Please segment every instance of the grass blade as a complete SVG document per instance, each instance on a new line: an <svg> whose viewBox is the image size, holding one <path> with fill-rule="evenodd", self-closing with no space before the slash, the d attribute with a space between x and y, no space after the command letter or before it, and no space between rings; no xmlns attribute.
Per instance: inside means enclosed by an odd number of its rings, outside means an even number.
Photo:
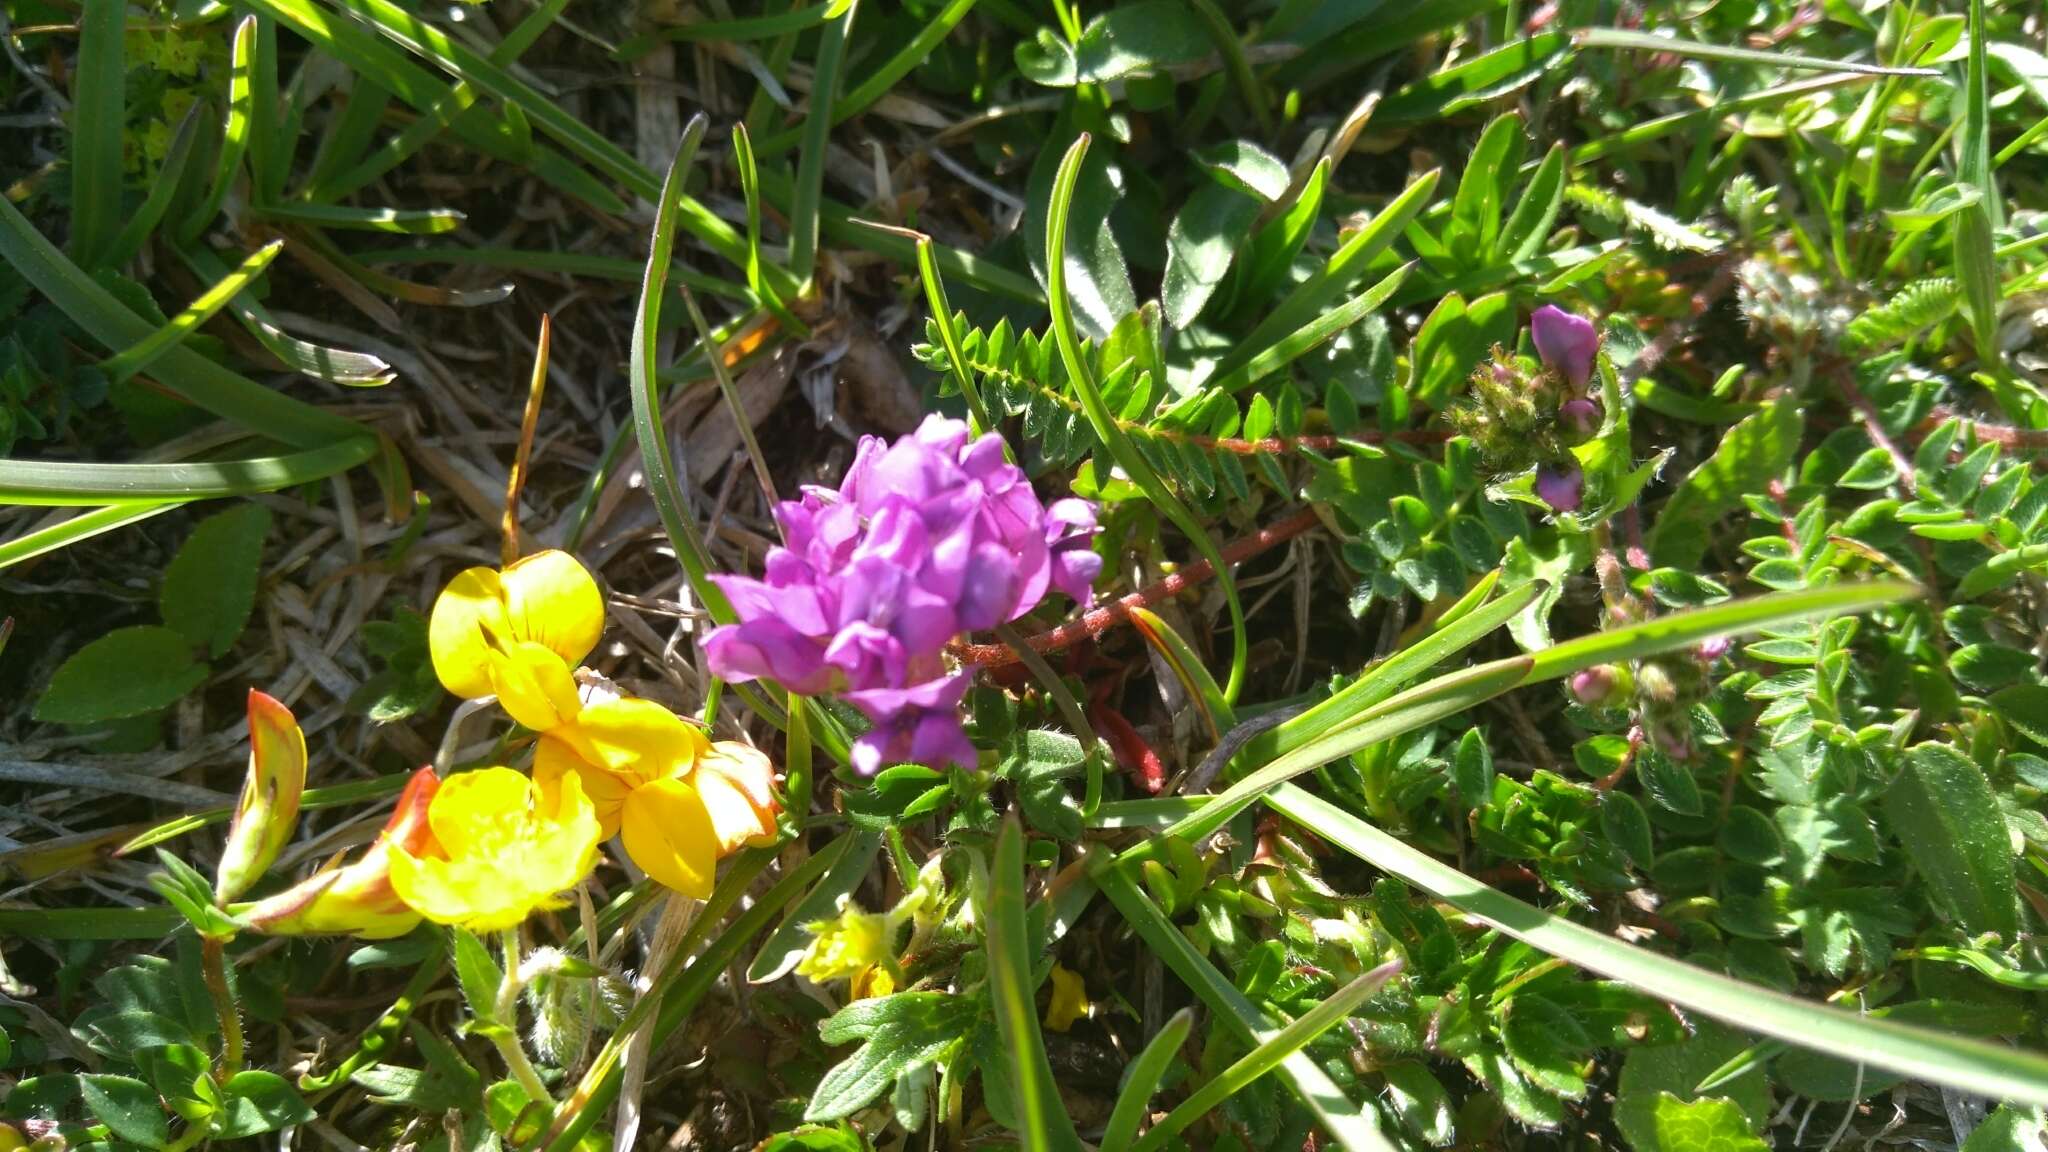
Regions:
<svg viewBox="0 0 2048 1152"><path fill-rule="evenodd" d="M141 371L206 323L265 270L283 248L283 240L274 240L257 250L196 298L190 305L142 340L101 361L99 367L115 382Z"/></svg>
<svg viewBox="0 0 2048 1152"><path fill-rule="evenodd" d="M1303 789L1284 784L1269 798L1274 808L1344 850L1520 940L1547 953L1670 1002L1752 1032L1920 1080L1990 1097L2039 1105L2048 1104L2048 1056L1858 1015L1760 988L1623 942L1606 934L1550 914L1466 876Z"/></svg>
<svg viewBox="0 0 2048 1152"><path fill-rule="evenodd" d="M81 266L98 268L109 254L120 226L123 177L123 130L125 123L125 56L126 0L86 0L82 10L71 116L70 253Z"/></svg>
<svg viewBox="0 0 2048 1152"><path fill-rule="evenodd" d="M1924 77L1939 77L1943 74L1937 69L1830 60L1692 41L1653 33L1612 28L1584 28L1572 33L1574 42L1581 48L1640 49L1694 58L1755 65L1766 68L1857 73L1871 75Z"/></svg>
<svg viewBox="0 0 2048 1152"><path fill-rule="evenodd" d="M0 543L0 570L35 557L154 516L182 504L182 499L153 503L128 503L106 506L78 514L53 525L29 531Z"/></svg>
<svg viewBox="0 0 2048 1152"><path fill-rule="evenodd" d="M373 355L323 346L297 338L280 327L261 304L249 296L237 296L227 301L227 310L260 344L289 368L314 379L349 387L377 387L391 382L396 377L390 364ZM210 249L177 247L177 254L196 274L209 281L219 281L229 272Z"/></svg>
<svg viewBox="0 0 2048 1152"><path fill-rule="evenodd" d="M291 222L325 228L409 235L431 235L454 231L466 219L462 212L449 209L406 210L387 208L363 208L335 205L293 202L281 202L264 205L260 210L263 215Z"/></svg>
<svg viewBox="0 0 2048 1152"><path fill-rule="evenodd" d="M243 18L236 26L231 37L229 89L223 137L215 165L214 177L206 197L179 229L178 238L187 244L197 238L219 213L247 150L251 136L252 89L257 21L254 15Z"/></svg>
<svg viewBox="0 0 2048 1152"><path fill-rule="evenodd" d="M153 374L157 382L197 406L251 430L298 447L325 447L340 439L370 439L366 428L275 392L183 347L167 349ZM149 335L153 328L62 255L12 204L0 197L0 256L85 332L113 349L134 344Z"/></svg>
<svg viewBox="0 0 2048 1152"><path fill-rule="evenodd" d="M1959 150L1958 185L1978 191L1978 200L1959 209L1953 224L1953 255L1978 358L1986 370L1996 370L2000 363L1997 333L2000 297L1993 234L1998 222L1998 196L1991 159L1989 98L1983 0L1970 0L1968 35L1969 45L1962 118L1956 141Z"/></svg>
<svg viewBox="0 0 2048 1152"><path fill-rule="evenodd" d="M1215 1015L1250 1045L1262 1044L1281 1031L1189 942L1185 934L1152 902L1108 852L1093 850L1087 859L1089 875L1139 936ZM1347 1097L1314 1060L1297 1050L1280 1061L1280 1073L1346 1152L1392 1152L1392 1146L1380 1132L1372 1113Z"/></svg>
<svg viewBox="0 0 2048 1152"><path fill-rule="evenodd" d="M803 146L799 158L794 192L790 214L789 270L799 284L808 281L815 264L819 231L819 213L829 132L833 123L832 113L846 50L846 42L858 9L858 0L849 0L842 14L822 31L803 131Z"/></svg>
<svg viewBox="0 0 2048 1152"><path fill-rule="evenodd" d="M912 40L878 67L867 72L865 78L853 89L834 102L832 124L836 126L869 109L924 60L975 5L976 0L949 0L948 4L924 26ZM797 128L777 133L764 139L758 151L764 157L778 156L798 144L805 129Z"/></svg>
<svg viewBox="0 0 2048 1152"><path fill-rule="evenodd" d="M1401 970L1397 959L1367 971L1247 1053L1186 1098L1132 1148L1132 1152L1153 1152L1233 1095L1280 1065L1283 1060L1301 1050L1339 1022Z"/></svg>
<svg viewBox="0 0 2048 1152"><path fill-rule="evenodd" d="M372 459L379 449L373 437L357 436L291 454L209 462L125 464L0 460L0 504L47 506L76 506L110 504L159 504L168 500L186 501L276 491L340 473Z"/></svg>
<svg viewBox="0 0 2048 1152"><path fill-rule="evenodd" d="M1193 1022L1193 1008L1184 1008L1172 1016L1130 1065L1099 1146L1102 1152L1126 1152L1137 1135L1137 1130L1147 1111L1147 1106L1191 1030Z"/></svg>
<svg viewBox="0 0 2048 1152"><path fill-rule="evenodd" d="M1010 1055L1012 1083L1016 1091L1024 1147L1037 1150L1080 1152L1081 1143L1054 1085L1036 1013L1034 968L1025 928L1024 871L1024 834L1016 813L1008 814L997 840L988 887L988 919L985 932L986 953L997 1024Z"/></svg>
<svg viewBox="0 0 2048 1152"><path fill-rule="evenodd" d="M137 254L163 219L182 184L198 132L201 104L195 103L179 123L143 202L131 215L111 244L107 259L109 266L120 267Z"/></svg>
<svg viewBox="0 0 2048 1152"><path fill-rule="evenodd" d="M1410 261L1340 307L1320 314L1301 327L1258 352L1243 368L1217 380L1215 386L1226 391L1242 390L1273 374L1351 326L1382 305L1397 291L1418 262Z"/></svg>
<svg viewBox="0 0 2048 1152"><path fill-rule="evenodd" d="M1206 530L1136 450L1104 400L1080 349L1066 287L1066 232L1073 197L1090 137L1082 132L1065 155L1057 172L1047 215L1047 295L1051 324L1060 356L1094 432L1116 462L1161 513L1185 533L1212 566L1215 577L1226 598L1232 620L1233 650L1230 675L1224 691L1225 702L1235 703L1244 680L1248 648L1244 612L1230 568Z"/></svg>

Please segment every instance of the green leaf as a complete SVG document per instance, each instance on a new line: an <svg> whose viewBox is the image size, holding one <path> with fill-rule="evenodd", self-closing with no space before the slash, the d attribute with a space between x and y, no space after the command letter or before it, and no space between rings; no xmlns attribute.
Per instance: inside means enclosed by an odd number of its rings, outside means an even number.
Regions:
<svg viewBox="0 0 2048 1152"><path fill-rule="evenodd" d="M2043 1135L2043 1121L2039 1110L2022 1110L2009 1105L2002 1105L1975 1128L1961 1146L1960 1152L2024 1152L2041 1146Z"/></svg>
<svg viewBox="0 0 2048 1152"><path fill-rule="evenodd" d="M1993 932L2009 937L2018 929L2017 888L2007 826L1987 778L1974 762L1948 745L1925 742L1909 750L1900 771L1883 798L1886 823L1924 879L1927 896L1943 914L1970 933Z"/></svg>
<svg viewBox="0 0 2048 1152"><path fill-rule="evenodd" d="M88 1110L119 1139L147 1148L162 1148L169 1139L168 1121L155 1090L141 1080L113 1074L82 1074L77 1077L79 1092Z"/></svg>
<svg viewBox="0 0 2048 1152"><path fill-rule="evenodd" d="M160 605L165 623L216 658L225 655L243 631L251 613L260 574L263 544L270 525L270 512L260 504L245 504L211 516L197 525L166 570Z"/></svg>
<svg viewBox="0 0 2048 1152"><path fill-rule="evenodd" d="M1744 1036L1710 1023L1684 1042L1633 1049L1625 1059L1616 1095L1615 1122L1637 1152L1679 1152L1660 1143L1659 1110L1665 1100L1682 1106L1700 1096L1696 1086L1749 1046ZM1754 1133L1771 1117L1771 1097L1767 1077L1750 1075L1725 1084L1710 1100L1734 1110L1723 1121L1738 1124L1742 1130Z"/></svg>
<svg viewBox="0 0 2048 1152"><path fill-rule="evenodd" d="M1041 29L1035 40L1018 44L1015 55L1019 70L1034 83L1050 87L1071 87L1081 83L1101 83L1199 61L1212 50L1206 31L1189 6L1177 0L1143 0L1115 7L1091 21L1076 45L1069 45L1050 29Z"/></svg>
<svg viewBox="0 0 2048 1152"><path fill-rule="evenodd" d="M1196 151L1190 156L1216 179L1246 194L1268 203L1280 200L1290 186L1291 177L1286 164L1258 145L1246 140L1236 139Z"/></svg>
<svg viewBox="0 0 2048 1152"><path fill-rule="evenodd" d="M1494 764L1489 745L1480 729L1474 728L1466 731L1459 741L1452 760L1452 777L1462 803L1467 806L1483 806L1491 795L1494 772Z"/></svg>
<svg viewBox="0 0 2048 1152"><path fill-rule="evenodd" d="M1993 707L2005 721L2027 737L2042 745L2048 745L2048 687L2036 684L2016 684L1991 694L1990 700Z"/></svg>
<svg viewBox="0 0 2048 1152"><path fill-rule="evenodd" d="M461 927L451 928L451 953L460 988L476 1020L485 1024L496 1023L498 995L504 980L504 971L485 944L477 935Z"/></svg>
<svg viewBox="0 0 2048 1152"><path fill-rule="evenodd" d="M1725 1098L1710 1098L1687 1102L1668 1092L1660 1092L1653 1107L1654 1144L1658 1152L1768 1152L1770 1146L1758 1136L1739 1105Z"/></svg>
<svg viewBox="0 0 2048 1152"><path fill-rule="evenodd" d="M1168 324L1181 329L1191 326L1224 279L1259 209L1258 200L1233 185L1212 181L1200 185L1177 213L1168 228L1166 266L1161 286L1161 298Z"/></svg>
<svg viewBox="0 0 2048 1152"><path fill-rule="evenodd" d="M1434 120L1518 91L1564 60L1571 49L1566 35L1554 32L1512 42L1409 83L1381 103L1374 117L1375 126L1408 124Z"/></svg>
<svg viewBox="0 0 2048 1152"><path fill-rule="evenodd" d="M1610 28L1583 28L1574 33L1573 38L1580 47L1639 49L1696 58L1748 64L1771 69L1799 69L1895 76L1940 77L1941 71L1931 68L1887 66L1863 62L1805 57L1781 52L1756 50L1694 41L1675 36Z"/></svg>
<svg viewBox="0 0 2048 1152"><path fill-rule="evenodd" d="M156 711L168 706L205 681L209 670L195 658L193 642L173 629L146 625L118 629L87 644L60 666L35 707L34 716L38 721L76 725L92 724Z"/></svg>
<svg viewBox="0 0 2048 1152"><path fill-rule="evenodd" d="M303 1124L315 1117L315 1112L289 1083L275 1073L262 1070L245 1070L232 1076L224 1086L226 1095L225 1106L216 1122L215 1137L234 1140Z"/></svg>
<svg viewBox="0 0 2048 1152"><path fill-rule="evenodd" d="M1138 1127L1149 1111L1149 1103L1172 1064L1179 1058L1179 1051L1191 1031L1195 1012L1189 1007L1177 1011L1148 1043L1128 1069L1099 1146L1102 1152L1127 1152L1137 1135Z"/></svg>
<svg viewBox="0 0 2048 1152"><path fill-rule="evenodd" d="M79 25L80 35L72 87L70 168L71 236L72 258L85 267L99 267L120 227L123 184L123 129L127 121L124 41L127 7L125 0L86 0Z"/></svg>
<svg viewBox="0 0 2048 1152"><path fill-rule="evenodd" d="M1792 464L1804 430L1801 399L1788 393L1734 424L1727 432L1715 452L1690 473L1656 516L1649 546L1660 563L1685 568L1696 566L1708 547L1710 530L1749 493L1758 492Z"/></svg>
<svg viewBox="0 0 2048 1152"><path fill-rule="evenodd" d="M855 1052L825 1073L805 1107L806 1121L834 1120L859 1110L887 1090L898 1077L918 1067L943 1060L970 1036L980 1009L976 999L940 992L906 992L851 1003L820 1025L820 1037L826 1044L841 1045L857 1040L863 1042Z"/></svg>

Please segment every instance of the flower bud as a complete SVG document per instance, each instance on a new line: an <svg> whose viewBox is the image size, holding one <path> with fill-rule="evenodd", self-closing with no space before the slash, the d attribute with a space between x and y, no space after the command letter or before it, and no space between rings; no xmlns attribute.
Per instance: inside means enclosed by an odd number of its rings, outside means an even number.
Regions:
<svg viewBox="0 0 2048 1152"><path fill-rule="evenodd" d="M252 688L247 705L251 745L249 767L216 874L215 897L218 902L233 900L261 877L293 834L305 781L307 755L303 735L290 710L273 698Z"/></svg>
<svg viewBox="0 0 2048 1152"><path fill-rule="evenodd" d="M1590 378L1599 342L1597 330L1591 322L1547 304L1532 315L1530 326L1531 337L1544 364L1561 373L1575 387L1584 387Z"/></svg>
<svg viewBox="0 0 2048 1152"><path fill-rule="evenodd" d="M1568 681L1569 691L1579 703L1590 708L1602 708L1614 705L1623 693L1626 670L1614 665L1599 665L1576 672Z"/></svg>
<svg viewBox="0 0 2048 1152"><path fill-rule="evenodd" d="M1564 468L1540 467L1535 476L1534 486L1537 496L1557 512L1564 513L1576 512L1582 505L1584 475L1575 463Z"/></svg>
<svg viewBox="0 0 2048 1152"><path fill-rule="evenodd" d="M743 846L772 844L776 838L779 806L773 791L774 769L767 755L754 747L735 741L713 742L697 762L695 785L709 812L722 858Z"/></svg>
<svg viewBox="0 0 2048 1152"><path fill-rule="evenodd" d="M1646 704L1656 706L1667 706L1677 702L1680 693L1679 684L1668 667L1657 661L1645 661L1637 671L1637 681L1639 696Z"/></svg>
<svg viewBox="0 0 2048 1152"><path fill-rule="evenodd" d="M1723 659L1732 649L1733 643L1730 638L1724 636L1710 638L1700 643L1695 650L1696 658L1703 664L1711 665Z"/></svg>
<svg viewBox="0 0 2048 1152"><path fill-rule="evenodd" d="M1568 444L1577 445L1591 439L1599 430L1603 416L1601 405L1590 398L1579 397L1566 401L1560 408L1558 414L1558 426Z"/></svg>
<svg viewBox="0 0 2048 1152"><path fill-rule="evenodd" d="M381 834L359 860L344 866L325 869L292 888L245 908L239 920L253 930L274 935L355 935L369 940L401 936L418 924L421 917L398 897L390 881L389 858L394 847L422 857L438 850L428 819L429 804L441 782L430 767L419 768L408 782Z"/></svg>

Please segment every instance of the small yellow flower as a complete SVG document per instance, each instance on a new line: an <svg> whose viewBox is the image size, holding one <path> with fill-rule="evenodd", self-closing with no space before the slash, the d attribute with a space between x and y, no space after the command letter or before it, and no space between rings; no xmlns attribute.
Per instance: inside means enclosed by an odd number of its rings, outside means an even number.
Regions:
<svg viewBox="0 0 2048 1152"><path fill-rule="evenodd" d="M595 864L600 827L590 802L573 773L542 787L510 768L492 767L456 775L440 786L427 810L434 845L422 855L395 844L389 856L391 883L401 899L428 920L484 932L514 927L536 910L562 906L559 894L577 884Z"/></svg>
<svg viewBox="0 0 2048 1152"><path fill-rule="evenodd" d="M1051 975L1052 991L1044 1019L1045 1026L1051 1031L1064 1033L1068 1031L1076 1021L1092 1015L1093 1007L1087 995L1084 980L1080 975L1055 962Z"/></svg>
<svg viewBox="0 0 2048 1152"><path fill-rule="evenodd" d="M857 1000L886 997L898 990L895 976L887 966L878 964L867 967L850 979L848 993L850 1000Z"/></svg>
<svg viewBox="0 0 2048 1152"><path fill-rule="evenodd" d="M451 693L469 700L497 694L515 720L541 731L575 715L577 708L572 671L597 645L604 625L604 602L596 581L580 562L565 552L550 550L522 558L501 570L475 566L457 575L437 598L429 622L429 650L438 678Z"/></svg>
<svg viewBox="0 0 2048 1152"><path fill-rule="evenodd" d="M398 897L391 882L390 861L393 850L403 850L418 858L438 853L427 813L440 781L431 767L421 767L408 782L378 840L354 863L324 869L289 889L254 904L241 912L240 921L253 929L270 935L353 935L366 939L386 939L406 934L419 924L422 916Z"/></svg>
<svg viewBox="0 0 2048 1152"><path fill-rule="evenodd" d="M894 959L893 949L896 924L888 914L866 912L848 898L842 897L839 914L833 919L815 922L807 926L814 938L796 969L797 973L817 983L859 977L872 966L885 966Z"/></svg>
<svg viewBox="0 0 2048 1152"><path fill-rule="evenodd" d="M248 770L216 874L215 897L222 903L233 899L261 878L294 833L306 776L307 754L303 735L291 711L274 698L253 689L248 693L247 710L251 747Z"/></svg>
<svg viewBox="0 0 2048 1152"><path fill-rule="evenodd" d="M605 838L621 834L628 856L655 881L693 898L706 899L712 891L717 862L746 843L773 842L776 807L771 788L773 769L764 753L733 742L710 743L700 730L656 703L633 698L615 698L586 704L571 720L545 731L535 752L535 778L546 788L565 778L578 778L593 807Z"/></svg>

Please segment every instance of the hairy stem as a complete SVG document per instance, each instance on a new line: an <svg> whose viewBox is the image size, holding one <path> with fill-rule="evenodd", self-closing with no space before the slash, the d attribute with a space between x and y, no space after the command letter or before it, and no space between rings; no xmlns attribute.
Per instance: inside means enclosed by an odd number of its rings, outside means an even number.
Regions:
<svg viewBox="0 0 2048 1152"><path fill-rule="evenodd" d="M496 1028L492 1030L492 1039L505 1061L512 1076L519 1082L532 1102L552 1106L553 1100L518 1036L518 1000L524 984L520 970L521 950L517 927L502 931L503 973L494 1013Z"/></svg>
<svg viewBox="0 0 2048 1152"><path fill-rule="evenodd" d="M225 960L225 939L208 935L202 937L202 956L203 978L218 1015L222 1036L221 1049L216 1069L216 1078L223 1083L241 1071L244 1058L244 1036L238 1008L228 983Z"/></svg>

